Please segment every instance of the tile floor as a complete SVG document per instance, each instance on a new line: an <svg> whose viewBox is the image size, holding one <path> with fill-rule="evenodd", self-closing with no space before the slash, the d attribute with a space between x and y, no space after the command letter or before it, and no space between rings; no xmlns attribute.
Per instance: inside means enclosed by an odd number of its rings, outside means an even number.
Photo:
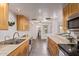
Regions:
<svg viewBox="0 0 79 59"><path fill-rule="evenodd" d="M33 38L32 43L32 49L29 55L30 56L50 56L49 52L47 48L47 40L43 39L45 40L39 39L34 40Z"/></svg>

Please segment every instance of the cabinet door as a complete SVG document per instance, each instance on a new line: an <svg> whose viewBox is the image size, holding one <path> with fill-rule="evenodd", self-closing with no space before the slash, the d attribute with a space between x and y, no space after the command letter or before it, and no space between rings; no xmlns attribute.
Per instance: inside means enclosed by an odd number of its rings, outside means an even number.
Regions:
<svg viewBox="0 0 79 59"><path fill-rule="evenodd" d="M77 13L79 10L79 4L77 3L73 3L69 5L71 5L71 14Z"/></svg>
<svg viewBox="0 0 79 59"><path fill-rule="evenodd" d="M67 18L68 14L67 16L68 12L68 8L67 7L68 6L64 7L63 12L63 30L65 33L67 29L66 24Z"/></svg>
<svg viewBox="0 0 79 59"><path fill-rule="evenodd" d="M21 45L9 54L9 56L24 56L29 54L29 41L28 40L26 41Z"/></svg>
<svg viewBox="0 0 79 59"><path fill-rule="evenodd" d="M0 29L3 30L8 30L8 4L2 3L0 3Z"/></svg>
<svg viewBox="0 0 79 59"><path fill-rule="evenodd" d="M48 47L49 51L52 56L56 56L59 55L59 50L58 46L52 39L48 38Z"/></svg>
<svg viewBox="0 0 79 59"><path fill-rule="evenodd" d="M27 18L25 16L21 15L17 15L17 30L20 31L24 31L28 30L29 26L29 22Z"/></svg>
<svg viewBox="0 0 79 59"><path fill-rule="evenodd" d="M71 4L68 4L68 16L72 15L71 14Z"/></svg>
<svg viewBox="0 0 79 59"><path fill-rule="evenodd" d="M20 55L19 50L15 49L17 50L12 51L8 56L19 56Z"/></svg>
<svg viewBox="0 0 79 59"><path fill-rule="evenodd" d="M48 48L51 56L53 56L53 52L51 44L47 45L50 47Z"/></svg>
<svg viewBox="0 0 79 59"><path fill-rule="evenodd" d="M66 9L65 14L66 12L66 16L67 18L69 14L69 10L68 5L64 8Z"/></svg>
<svg viewBox="0 0 79 59"><path fill-rule="evenodd" d="M57 49L59 49L57 45L53 45L52 48L53 53L52 51L53 56L55 56L59 55L59 50Z"/></svg>
<svg viewBox="0 0 79 59"><path fill-rule="evenodd" d="M66 13L66 8L63 9L63 14L64 18L65 18L67 14Z"/></svg>

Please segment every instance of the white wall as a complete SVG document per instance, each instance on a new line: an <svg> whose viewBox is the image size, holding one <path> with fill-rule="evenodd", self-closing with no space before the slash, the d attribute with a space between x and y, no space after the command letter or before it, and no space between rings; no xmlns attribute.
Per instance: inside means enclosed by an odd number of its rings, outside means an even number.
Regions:
<svg viewBox="0 0 79 59"><path fill-rule="evenodd" d="M55 15L56 15L52 20L52 34L55 34L60 33L60 25L63 25L63 9L61 5L58 10L59 11L55 11ZM63 31L62 30L62 32L63 32Z"/></svg>
<svg viewBox="0 0 79 59"><path fill-rule="evenodd" d="M31 37L32 35L33 39L36 39L37 35L37 28L36 27L37 23L30 21L30 28L29 33Z"/></svg>
<svg viewBox="0 0 79 59"><path fill-rule="evenodd" d="M16 16L11 12L9 12L9 20L14 20L15 21L15 25L11 26L13 27L9 26L8 29L9 30L0 30L0 41L6 40L3 38L6 36L10 36L10 38L12 38L15 31L16 32L17 31L16 24ZM18 31L21 37L23 34L26 34L25 30L24 32ZM7 37L7 39L8 39L8 38Z"/></svg>

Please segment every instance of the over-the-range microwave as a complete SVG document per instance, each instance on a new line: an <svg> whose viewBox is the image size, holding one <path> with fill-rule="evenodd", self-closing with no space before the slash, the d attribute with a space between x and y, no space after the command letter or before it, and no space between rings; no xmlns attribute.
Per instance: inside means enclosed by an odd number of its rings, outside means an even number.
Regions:
<svg viewBox="0 0 79 59"><path fill-rule="evenodd" d="M68 20L68 29L79 29L79 17L78 17Z"/></svg>

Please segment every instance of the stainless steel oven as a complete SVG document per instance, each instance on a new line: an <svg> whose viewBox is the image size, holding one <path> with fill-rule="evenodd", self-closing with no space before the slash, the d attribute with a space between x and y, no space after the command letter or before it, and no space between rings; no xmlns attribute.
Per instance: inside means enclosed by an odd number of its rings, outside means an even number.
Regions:
<svg viewBox="0 0 79 59"><path fill-rule="evenodd" d="M79 17L75 17L77 18L69 19L68 22L68 29L79 29Z"/></svg>

